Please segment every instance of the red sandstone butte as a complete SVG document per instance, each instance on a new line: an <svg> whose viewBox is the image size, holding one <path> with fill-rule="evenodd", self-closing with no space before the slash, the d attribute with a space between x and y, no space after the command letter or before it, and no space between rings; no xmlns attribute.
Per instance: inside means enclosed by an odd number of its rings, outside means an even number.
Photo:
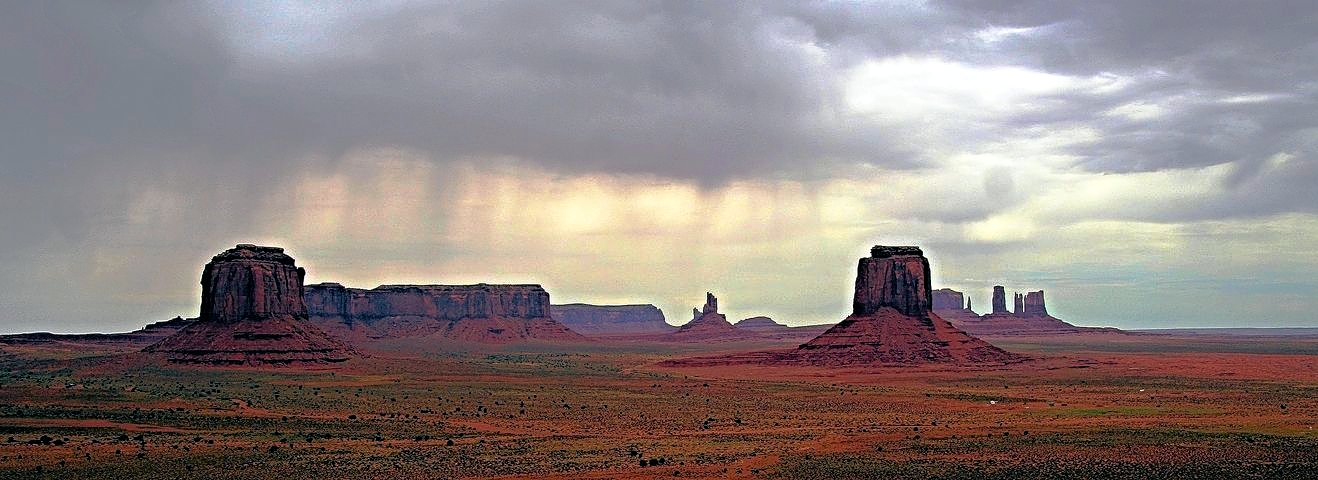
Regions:
<svg viewBox="0 0 1318 480"><path fill-rule="evenodd" d="M202 276L202 306L199 318L177 332L144 349L146 353L162 355L170 363L215 364L219 365L341 362L355 354L350 347L308 322L307 311L302 295L304 272L282 248L241 244L215 256L204 268Z"/></svg>
<svg viewBox="0 0 1318 480"><path fill-rule="evenodd" d="M829 365L957 363L961 364L1004 363L1019 361L1024 359L995 347L956 328L933 312L929 263L918 246L874 246L870 257L859 259L852 314L816 338L802 345L789 356L778 356L777 360Z"/></svg>

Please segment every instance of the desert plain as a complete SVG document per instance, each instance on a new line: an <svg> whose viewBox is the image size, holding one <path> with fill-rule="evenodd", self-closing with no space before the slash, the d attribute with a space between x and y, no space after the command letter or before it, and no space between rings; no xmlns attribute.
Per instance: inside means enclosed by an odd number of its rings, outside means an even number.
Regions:
<svg viewBox="0 0 1318 480"><path fill-rule="evenodd" d="M1318 336L1228 336L1131 333L1084 334L990 339L997 345L1032 358L1022 363L986 367L898 366L840 368L800 366L665 366L664 360L795 346L778 342L728 343L714 346L631 344L489 346L427 354L401 344L337 365L266 367L181 367L154 363L131 347L72 341L5 343L0 376L0 476L8 478L652 478L1082 478L1086 477L1303 478L1318 470L1318 400Z"/></svg>

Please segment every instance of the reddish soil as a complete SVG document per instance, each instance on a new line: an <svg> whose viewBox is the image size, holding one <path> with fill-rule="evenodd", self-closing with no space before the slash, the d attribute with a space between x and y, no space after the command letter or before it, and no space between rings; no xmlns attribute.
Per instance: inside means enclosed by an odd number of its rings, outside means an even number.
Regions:
<svg viewBox="0 0 1318 480"><path fill-rule="evenodd" d="M0 386L0 476L80 478L155 477L260 478L674 478L1020 477L1129 478L1141 472L1157 477L1301 477L1318 469L1318 339L1099 334L991 338L994 343L1035 360L1005 365L828 365L686 364L669 360L779 348L780 343L698 345L643 343L511 347L435 351L422 344L378 350L336 365L261 367L181 367L153 362L150 356L6 347Z"/></svg>

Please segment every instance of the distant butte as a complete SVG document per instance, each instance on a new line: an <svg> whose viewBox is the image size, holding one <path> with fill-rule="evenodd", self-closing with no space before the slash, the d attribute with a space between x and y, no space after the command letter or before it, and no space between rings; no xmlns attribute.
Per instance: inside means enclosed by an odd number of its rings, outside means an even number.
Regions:
<svg viewBox="0 0 1318 480"><path fill-rule="evenodd" d="M693 319L680 327L677 331L668 336L671 341L695 342L716 342L741 340L755 337L754 333L736 328L727 320L725 315L718 312L718 299L711 293L707 292L705 305L699 309L693 309Z"/></svg>
<svg viewBox="0 0 1318 480"><path fill-rule="evenodd" d="M68 345L75 348L80 345L97 345L101 346L120 345L140 349L155 343L175 333L195 321L195 318L188 319L177 317L173 319L151 323L140 329L131 332L111 333L57 334L56 333L42 332L0 335L0 344L59 344Z"/></svg>
<svg viewBox="0 0 1318 480"><path fill-rule="evenodd" d="M1007 311L1006 306L1006 287L999 285L993 287L992 306L993 310L988 314L980 315L971 310L969 306L959 307L955 305L954 298L958 298L963 294L954 290L944 289L935 292L935 312L947 319L955 326L975 335L988 336L1019 336L1069 334L1092 332L1121 333L1115 328L1079 327L1052 316L1047 310L1043 290L1012 294L1015 311Z"/></svg>
<svg viewBox="0 0 1318 480"><path fill-rule="evenodd" d="M146 353L160 356L172 363L228 365L245 365L339 362L349 359L355 354L354 350L307 321L307 310L302 295L304 272L282 248L240 244L217 255L205 266L202 276L202 303L200 317L171 335L144 349Z"/></svg>
<svg viewBox="0 0 1318 480"><path fill-rule="evenodd" d="M778 333L790 330L790 327L776 322L771 318L766 316L756 316L743 319L733 324L737 328L763 333L768 332Z"/></svg>
<svg viewBox="0 0 1318 480"><path fill-rule="evenodd" d="M663 313L659 308L651 304L631 305L595 305L574 303L552 306L552 316L572 330L588 336L610 336L627 335L666 334L674 332L677 328L667 323Z"/></svg>
<svg viewBox="0 0 1318 480"><path fill-rule="evenodd" d="M1005 363L1022 360L1018 356L999 349L956 328L933 312L929 263L918 246L874 246L870 257L859 259L852 314L816 338L800 346L794 355L796 361L814 364L841 365L856 364L984 363Z"/></svg>

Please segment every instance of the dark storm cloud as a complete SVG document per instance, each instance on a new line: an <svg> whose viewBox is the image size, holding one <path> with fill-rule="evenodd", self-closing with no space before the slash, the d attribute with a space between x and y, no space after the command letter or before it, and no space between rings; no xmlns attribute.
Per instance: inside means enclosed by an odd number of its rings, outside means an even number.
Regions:
<svg viewBox="0 0 1318 480"><path fill-rule="evenodd" d="M58 298L39 296L68 280L57 272L92 269L91 247L133 245L144 251L137 269L106 266L105 290L131 283L161 262L205 258L233 238L265 235L255 220L272 190L283 189L311 169L333 170L346 152L377 147L405 149L437 162L509 158L557 173L595 172L650 175L715 186L737 179L860 179L898 168L918 173L939 164L928 151L973 154L989 141L1010 144L1036 131L1095 130L1098 140L1058 148L1081 172L1119 174L1230 165L1217 193L1188 203L1151 206L1140 219L1175 221L1316 211L1318 176L1318 34L1318 10L1306 2L1193 2L985 1L927 2L572 2L345 3L131 2L101 3L40 1L0 5L0 205L1 305L36 315ZM976 119L975 105L965 105L968 127L930 147L912 139L925 127L891 123L847 111L844 83L852 66L893 56L941 59L972 67L1020 67L1075 78L1122 78L1121 89L1069 91L1038 100L1039 107ZM936 209L909 208L908 216L955 225L981 219L1026 200L1031 191L1021 179L1009 198L984 201L962 190L929 203ZM160 190L174 221L133 223L143 192ZM1157 115L1113 115L1112 110L1140 104L1156 107ZM158 282L196 285L191 271Z"/></svg>
<svg viewBox="0 0 1318 480"><path fill-rule="evenodd" d="M332 153L362 145L398 145L430 152L435 158L509 155L563 170L644 173L708 182L800 170L826 159L902 166L908 155L885 148L884 134L862 120L842 124L828 113L837 100L833 59L813 54L811 29L796 19L759 7L723 2L590 4L574 2L536 3L471 2L357 12L349 18L319 17L326 24L311 33L300 20L281 18L266 11L229 11L209 19L228 46L224 79L213 85L205 125L218 146L236 143L323 150Z"/></svg>
<svg viewBox="0 0 1318 480"><path fill-rule="evenodd" d="M564 171L643 173L716 183L730 178L817 173L823 164L868 163L896 168L919 165L919 154L892 137L900 134L863 119L840 115L839 74L866 58L927 54L979 65L1020 65L1078 77L1108 74L1139 78L1139 83L1117 92L1061 95L1044 111L1023 112L973 135L973 139L1007 135L1016 129L1083 124L1100 129L1102 140L1076 148L1079 167L1098 172L1144 171L1239 162L1242 175L1275 153L1277 142L1311 126L1318 68L1313 9L1301 3L1268 3L1249 8L1213 2L984 2L832 4L701 2L396 4L145 4L128 7L43 4L20 5L5 21L8 50L4 64L18 66L3 88L15 92L4 124L16 139L5 147L8 158L60 159L56 163L98 170L88 162L128 162L148 168L209 168L218 163L274 169L264 178L281 179L279 162L311 152L333 156L361 146L395 145L420 150L435 158L512 156ZM1125 102L1178 102L1163 119L1136 121L1097 115ZM1253 94L1281 95L1277 100L1254 105L1220 104L1216 98ZM20 174L63 175L47 162L19 161ZM976 34L990 28L1032 28L987 42ZM138 152L167 153L144 160Z"/></svg>
<svg viewBox="0 0 1318 480"><path fill-rule="evenodd" d="M810 31L790 18L728 3L588 5L584 3L466 4L415 5L350 12L347 17L316 16L339 7L310 3L302 14L235 4L26 2L7 5L0 17L0 173L0 198L7 206L1 215L7 226L0 238L8 247L84 241L101 225L122 223L131 195L150 185L190 192L189 213L207 220L192 227L196 236L243 230L262 192L288 180L300 155L321 154L331 158L357 147L394 146L417 149L438 160L464 156L517 157L561 170L647 173L717 183L729 178L811 170L820 157L900 166L903 155L882 149L882 135L863 123L835 126L820 107L832 101L830 60L805 58Z"/></svg>

